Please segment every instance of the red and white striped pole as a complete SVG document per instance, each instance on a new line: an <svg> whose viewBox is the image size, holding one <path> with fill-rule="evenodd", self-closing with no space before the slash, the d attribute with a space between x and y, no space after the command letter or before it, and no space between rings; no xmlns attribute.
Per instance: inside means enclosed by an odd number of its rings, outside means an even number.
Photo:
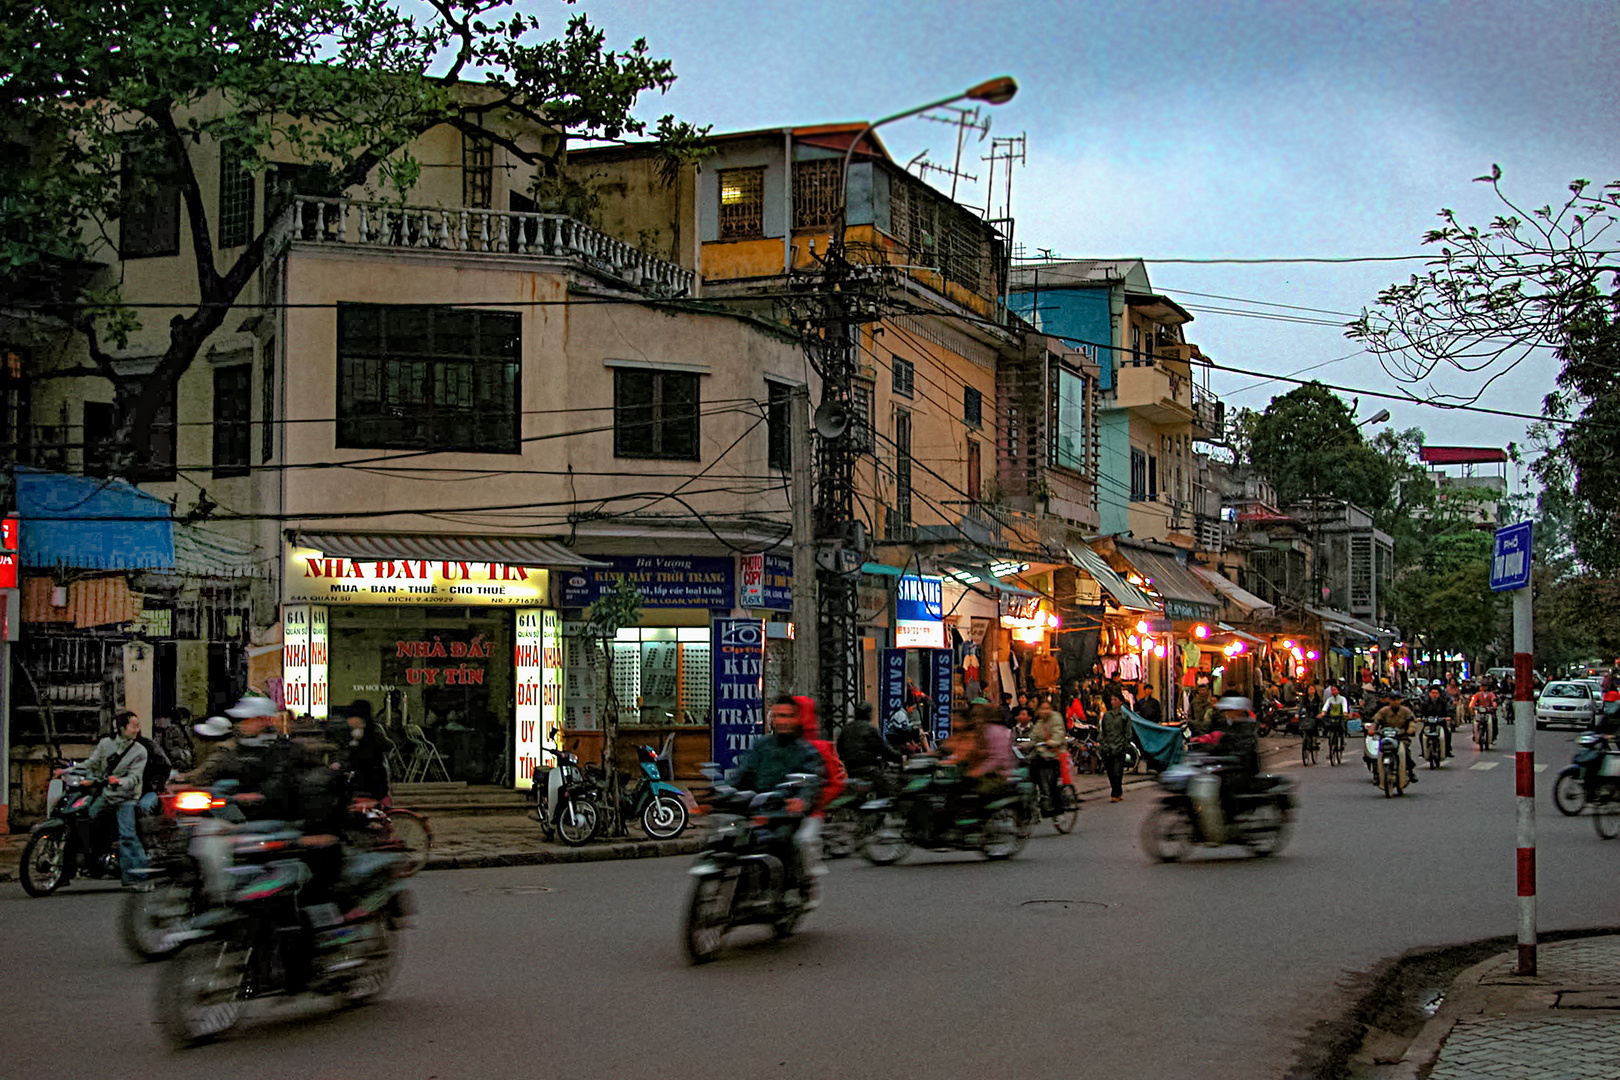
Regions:
<svg viewBox="0 0 1620 1080"><path fill-rule="evenodd" d="M1514 701L1516 768L1516 825L1518 920L1517 935L1518 975L1533 976L1537 974L1534 734L1536 729L1533 703L1533 644L1531 587L1527 584L1513 591Z"/></svg>

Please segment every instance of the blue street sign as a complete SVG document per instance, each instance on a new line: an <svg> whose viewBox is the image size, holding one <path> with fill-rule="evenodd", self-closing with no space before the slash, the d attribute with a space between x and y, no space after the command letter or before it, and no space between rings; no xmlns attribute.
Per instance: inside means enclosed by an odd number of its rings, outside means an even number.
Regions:
<svg viewBox="0 0 1620 1080"><path fill-rule="evenodd" d="M1491 567L1490 588L1494 591L1508 591L1526 587L1530 579L1532 544L1532 522L1526 521L1496 530L1494 550Z"/></svg>

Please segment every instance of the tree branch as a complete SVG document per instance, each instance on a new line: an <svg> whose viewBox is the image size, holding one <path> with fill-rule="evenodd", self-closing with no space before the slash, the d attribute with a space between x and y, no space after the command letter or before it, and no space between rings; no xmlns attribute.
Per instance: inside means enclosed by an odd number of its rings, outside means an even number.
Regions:
<svg viewBox="0 0 1620 1080"><path fill-rule="evenodd" d="M186 206L200 293L204 300L212 300L219 284L206 212L198 181L184 137L179 130L168 107L159 106L145 110L146 115L157 125L169 145L172 164L180 170L181 195Z"/></svg>

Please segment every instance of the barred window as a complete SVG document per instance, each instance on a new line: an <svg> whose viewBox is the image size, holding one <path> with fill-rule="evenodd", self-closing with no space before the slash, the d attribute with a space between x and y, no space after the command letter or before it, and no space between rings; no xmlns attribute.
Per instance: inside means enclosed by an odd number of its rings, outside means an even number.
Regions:
<svg viewBox="0 0 1620 1080"><path fill-rule="evenodd" d="M218 207L218 242L222 249L243 246L250 242L254 232L255 180L253 173L244 165L239 148L227 142L221 148Z"/></svg>
<svg viewBox="0 0 1620 1080"><path fill-rule="evenodd" d="M512 312L409 306L342 304L338 310L338 447L520 453L520 382L521 348L520 315Z"/></svg>
<svg viewBox="0 0 1620 1080"><path fill-rule="evenodd" d="M976 388L969 386L964 386L964 422L968 425L976 428L982 426L982 392Z"/></svg>
<svg viewBox="0 0 1620 1080"><path fill-rule="evenodd" d="M491 138L463 133L462 145L463 167L463 206L488 209L493 205L494 145Z"/></svg>
<svg viewBox="0 0 1620 1080"><path fill-rule="evenodd" d="M793 170L793 229L836 228L843 207L842 188L842 160L837 158L795 162Z"/></svg>
<svg viewBox="0 0 1620 1080"><path fill-rule="evenodd" d="M721 240L755 238L763 236L763 167L722 170L717 173L720 193L719 216L719 236Z"/></svg>
<svg viewBox="0 0 1620 1080"><path fill-rule="evenodd" d="M218 477L247 475L250 468L251 397L252 365L244 362L218 366L213 371L214 394L213 453L213 476Z"/></svg>
<svg viewBox="0 0 1620 1080"><path fill-rule="evenodd" d="M892 392L896 395L908 398L914 397L915 368L912 362L893 355L891 360L892 382Z"/></svg>
<svg viewBox="0 0 1620 1080"><path fill-rule="evenodd" d="M846 436L852 451L856 453L873 453L875 442L872 420L875 385L869 381L858 379L850 384L850 401L853 414L852 421Z"/></svg>

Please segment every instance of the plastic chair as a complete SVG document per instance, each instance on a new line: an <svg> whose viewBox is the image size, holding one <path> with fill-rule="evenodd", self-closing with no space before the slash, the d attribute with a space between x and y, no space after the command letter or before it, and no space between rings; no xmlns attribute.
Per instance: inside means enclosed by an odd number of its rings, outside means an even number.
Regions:
<svg viewBox="0 0 1620 1080"><path fill-rule="evenodd" d="M434 744L426 738L420 726L415 724L407 724L405 730L413 748L413 755L407 768L406 783L423 782L431 782L431 775L435 765L443 778L444 782L450 782L448 770L442 757Z"/></svg>

